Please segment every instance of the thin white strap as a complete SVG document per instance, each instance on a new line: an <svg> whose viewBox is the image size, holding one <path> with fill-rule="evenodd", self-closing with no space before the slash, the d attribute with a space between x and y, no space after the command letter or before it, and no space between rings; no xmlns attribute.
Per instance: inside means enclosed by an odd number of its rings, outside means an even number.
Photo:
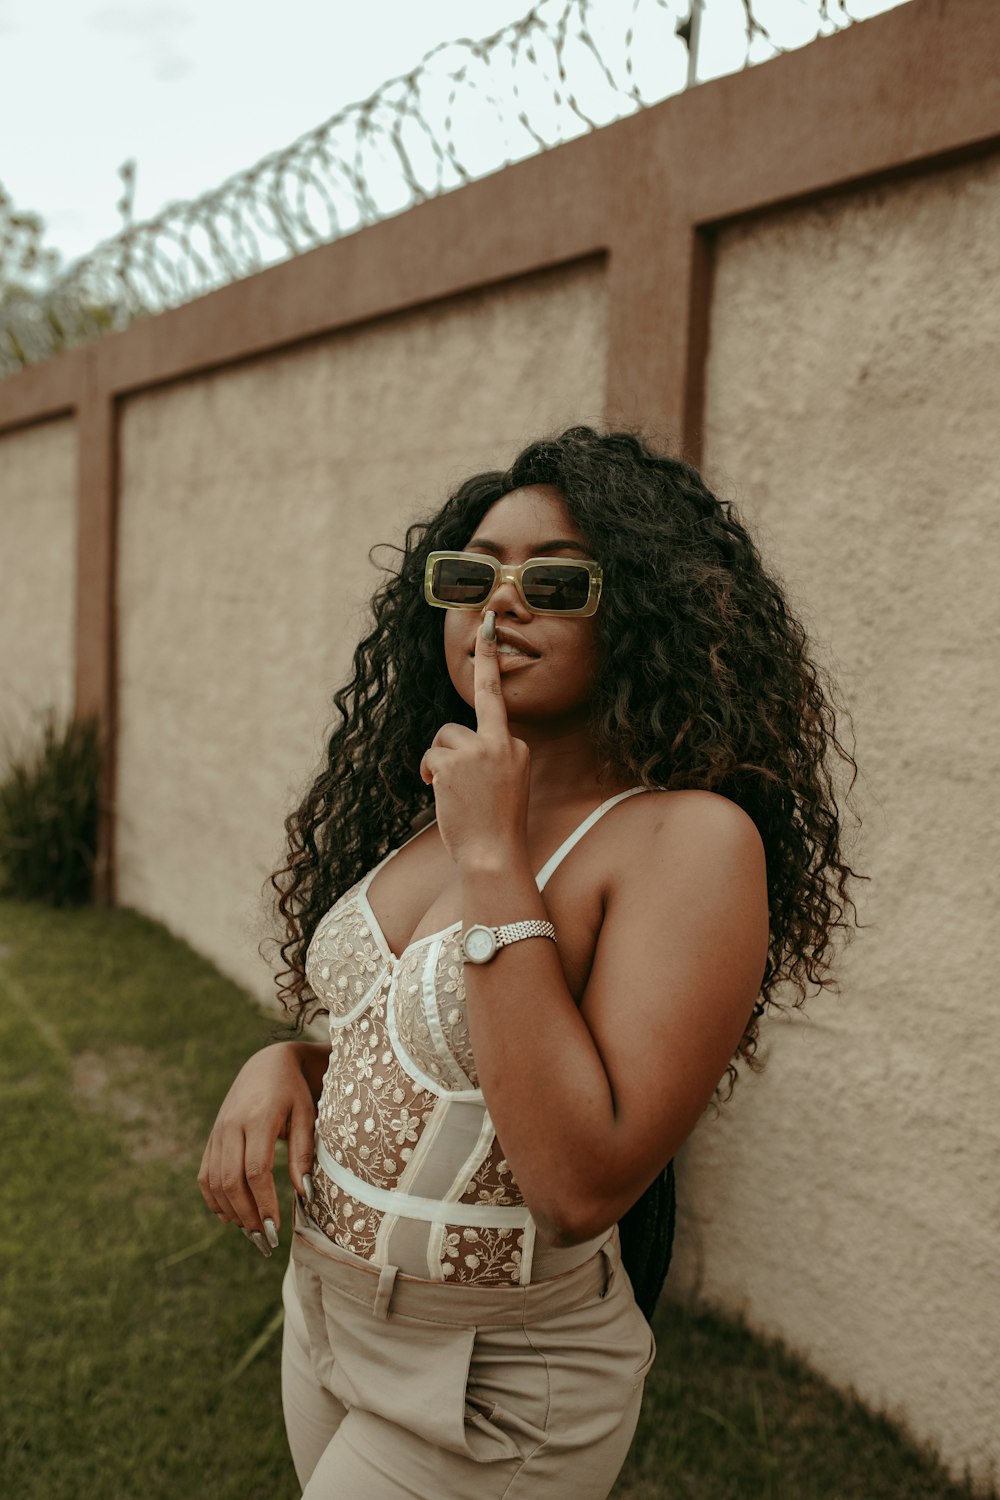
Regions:
<svg viewBox="0 0 1000 1500"><path fill-rule="evenodd" d="M554 871L574 846L604 813L619 802L638 793L654 789L638 785L615 795L601 803L568 837L547 862L536 876L537 889L542 890ZM435 818L407 838L403 843L392 850L368 873L363 882L363 888L366 892L374 876L384 865L437 820Z"/></svg>
<svg viewBox="0 0 1000 1500"><path fill-rule="evenodd" d="M539 891L543 890L548 880L565 857L590 828L615 804L631 796L652 789L641 786L637 786L626 790L604 801L586 817L583 821L567 838L551 857L535 878Z"/></svg>

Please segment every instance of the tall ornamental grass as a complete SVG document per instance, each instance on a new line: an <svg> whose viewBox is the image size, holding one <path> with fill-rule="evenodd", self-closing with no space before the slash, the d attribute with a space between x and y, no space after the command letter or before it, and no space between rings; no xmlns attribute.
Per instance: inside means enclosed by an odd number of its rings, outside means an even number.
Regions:
<svg viewBox="0 0 1000 1500"><path fill-rule="evenodd" d="M101 745L97 716L71 718L63 725L52 708L43 715L40 740L16 751L7 744L0 762L0 893L23 899L36 900L57 907L81 905L91 901L97 844Z"/></svg>

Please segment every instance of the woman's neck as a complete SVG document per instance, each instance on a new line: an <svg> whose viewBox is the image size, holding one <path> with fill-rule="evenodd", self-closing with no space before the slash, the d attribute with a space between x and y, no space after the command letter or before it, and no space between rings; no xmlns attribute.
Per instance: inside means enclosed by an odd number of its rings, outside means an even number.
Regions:
<svg viewBox="0 0 1000 1500"><path fill-rule="evenodd" d="M633 784L608 774L600 781L600 761L589 732L579 725L567 726L510 722L510 734L528 744L531 760L529 816L536 811L543 812L562 805L593 799L595 805Z"/></svg>

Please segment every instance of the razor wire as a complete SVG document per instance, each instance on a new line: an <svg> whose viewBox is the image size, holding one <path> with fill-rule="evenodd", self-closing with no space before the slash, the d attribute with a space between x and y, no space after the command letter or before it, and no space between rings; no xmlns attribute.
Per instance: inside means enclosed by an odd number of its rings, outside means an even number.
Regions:
<svg viewBox="0 0 1000 1500"><path fill-rule="evenodd" d="M135 164L124 165L123 230L56 275L50 251L35 255L35 272L47 267L50 277L41 290L0 288L0 376L90 338L183 303L286 259L341 237L679 93L693 77L693 45L707 0L566 0L543 0L522 17L485 38L441 43L406 74L387 81L366 99L343 108L319 126L191 201L170 203L155 217L134 225L129 220ZM780 0L736 0L744 31L744 67L792 49L778 40ZM796 37L794 46L853 24L846 0L799 0L814 34ZM8 214L0 229L6 241L26 221L34 216Z"/></svg>

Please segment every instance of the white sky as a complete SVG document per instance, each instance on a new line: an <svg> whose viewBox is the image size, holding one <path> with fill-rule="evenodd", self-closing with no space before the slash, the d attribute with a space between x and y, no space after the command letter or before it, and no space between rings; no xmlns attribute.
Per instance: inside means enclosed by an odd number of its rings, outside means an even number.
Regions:
<svg viewBox="0 0 1000 1500"><path fill-rule="evenodd" d="M376 90L384 80L412 69L432 46L463 37L479 39L526 14L531 0L275 0L0 0L0 179L19 209L38 212L47 224L46 242L71 260L120 229L118 167L129 158L137 159L136 219L149 218L170 201L195 197ZM689 0L587 0L595 32L603 25L624 33L636 6L655 28L639 55L663 62L663 96L683 86L687 53L672 33L677 16L687 14ZM745 45L741 0L707 0L699 50L699 78L706 79L741 66ZM756 13L787 46L799 45L816 33L817 0L753 0ZM905 0L849 0L852 15L868 17ZM542 0L542 15L561 16L566 0Z"/></svg>

